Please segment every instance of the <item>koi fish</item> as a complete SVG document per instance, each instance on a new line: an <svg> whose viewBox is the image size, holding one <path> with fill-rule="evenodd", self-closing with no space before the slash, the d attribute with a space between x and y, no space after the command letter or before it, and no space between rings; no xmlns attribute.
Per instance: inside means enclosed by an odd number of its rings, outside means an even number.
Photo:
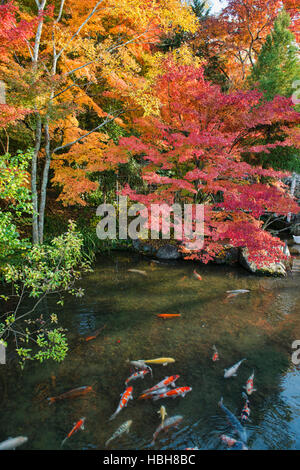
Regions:
<svg viewBox="0 0 300 470"><path fill-rule="evenodd" d="M197 447L193 447L195 448L185 448L185 450L199 450L199 448Z"/></svg>
<svg viewBox="0 0 300 470"><path fill-rule="evenodd" d="M179 317L181 317L181 314L157 314L157 317L165 319Z"/></svg>
<svg viewBox="0 0 300 470"><path fill-rule="evenodd" d="M226 435L221 435L220 438L222 441L223 442L229 446L227 447L232 447L234 451L235 450L248 450L248 449L242 441L238 441L231 437Z"/></svg>
<svg viewBox="0 0 300 470"><path fill-rule="evenodd" d="M134 373L128 378L126 379L125 384L126 385L131 381L136 379L141 378L143 379L146 374L149 373L149 370L147 369L143 370L141 370Z"/></svg>
<svg viewBox="0 0 300 470"><path fill-rule="evenodd" d="M153 396L163 393L164 393L170 390L168 387L163 387L161 388L147 393L143 393L138 399L139 400L144 399L148 399L153 398Z"/></svg>
<svg viewBox="0 0 300 470"><path fill-rule="evenodd" d="M128 363L129 361L131 365L137 369L146 370L150 370L152 375L152 371L151 367L146 365L144 360L132 361L127 360Z"/></svg>
<svg viewBox="0 0 300 470"><path fill-rule="evenodd" d="M251 421L249 418L250 414L250 406L249 408L250 403L248 398L246 394L243 391L242 395L245 400L245 404L243 409L241 413L241 418L240 418L242 423L248 421L246 420Z"/></svg>
<svg viewBox="0 0 300 470"><path fill-rule="evenodd" d="M230 290L225 292L229 294L233 294L237 295L247 293L251 291L244 289L239 289L237 290Z"/></svg>
<svg viewBox="0 0 300 470"><path fill-rule="evenodd" d="M126 432L128 434L130 430L130 427L132 423L132 420L128 420L120 426L116 432L106 441L105 446L105 447L113 440Z"/></svg>
<svg viewBox="0 0 300 470"><path fill-rule="evenodd" d="M22 445L28 441L28 437L23 436L19 436L14 438L9 438L6 440L0 443L0 450L13 450L21 445Z"/></svg>
<svg viewBox="0 0 300 470"><path fill-rule="evenodd" d="M161 388L170 386L175 387L175 381L181 376L177 375L174 375L167 377L157 384L151 388L149 389L144 390L143 393L147 394L153 391L161 389Z"/></svg>
<svg viewBox="0 0 300 470"><path fill-rule="evenodd" d="M234 429L239 435L242 441L246 443L247 441L247 435L246 431L239 421L223 404L223 396L218 404L223 411L224 411L227 416L230 423L234 428Z"/></svg>
<svg viewBox="0 0 300 470"><path fill-rule="evenodd" d="M198 274L196 270L194 270L193 273L194 277L198 280L202 280L202 278L199 273Z"/></svg>
<svg viewBox="0 0 300 470"><path fill-rule="evenodd" d="M121 395L121 399L120 401L117 409L110 418L109 420L111 420L115 418L115 417L123 408L127 406L129 400L134 398L132 397L133 387L131 387L131 386L127 388L126 389Z"/></svg>
<svg viewBox="0 0 300 470"><path fill-rule="evenodd" d="M224 378L229 378L233 376L237 376L236 372L237 372L238 369L242 362L246 360L247 359L243 359L228 369L224 369L225 373L224 374Z"/></svg>
<svg viewBox="0 0 300 470"><path fill-rule="evenodd" d="M214 344L212 349L214 350L214 353L212 357L212 361L214 362L218 360L219 360L219 355L215 345Z"/></svg>
<svg viewBox="0 0 300 470"><path fill-rule="evenodd" d="M172 390L169 390L165 392L161 393L158 394L153 397L154 402L155 401L159 399L166 398L170 397L175 398L179 396L185 397L186 393L187 393L193 390L191 389L193 388L186 386L182 387L179 387Z"/></svg>
<svg viewBox="0 0 300 470"><path fill-rule="evenodd" d="M84 422L86 418L82 418L76 423L72 429L63 441L62 440L61 447L62 447L66 440L72 436L73 434L79 430L84 430Z"/></svg>
<svg viewBox="0 0 300 470"><path fill-rule="evenodd" d="M100 333L106 326L105 324L104 326L97 330L96 330L90 335L84 338L85 341L89 341L94 339L98 337Z"/></svg>
<svg viewBox="0 0 300 470"><path fill-rule="evenodd" d="M146 271L134 269L128 269L128 272L131 272L140 274L144 276L148 276L147 275Z"/></svg>
<svg viewBox="0 0 300 470"><path fill-rule="evenodd" d="M161 419L161 423L163 426L166 417L167 415L166 408L162 405L158 411L156 412L160 415Z"/></svg>
<svg viewBox="0 0 300 470"><path fill-rule="evenodd" d="M159 358L150 360L144 360L145 363L162 364L164 366L165 366L169 363L174 363L176 359L164 357L163 358Z"/></svg>
<svg viewBox="0 0 300 470"><path fill-rule="evenodd" d="M255 391L257 391L258 390L253 388L254 373L254 369L253 372L251 376L249 378L246 383L246 384L247 385L242 387L245 388L248 395L250 395Z"/></svg>
<svg viewBox="0 0 300 470"><path fill-rule="evenodd" d="M153 435L153 439L150 445L154 445L156 439L158 435L161 431L166 431L170 428L173 427L177 427L179 423L183 420L183 416L177 415L164 420L166 421L163 423L158 427Z"/></svg>
<svg viewBox="0 0 300 470"><path fill-rule="evenodd" d="M49 405L59 400L61 400L69 398L73 398L84 395L88 393L93 391L93 390L92 386L84 386L74 389L71 390L60 395L55 397L50 397L46 399L49 401Z"/></svg>

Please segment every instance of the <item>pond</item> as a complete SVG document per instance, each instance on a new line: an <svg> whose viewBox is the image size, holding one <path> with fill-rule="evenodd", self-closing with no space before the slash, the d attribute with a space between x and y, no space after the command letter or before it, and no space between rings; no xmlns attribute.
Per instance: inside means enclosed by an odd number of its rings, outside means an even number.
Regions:
<svg viewBox="0 0 300 470"><path fill-rule="evenodd" d="M0 441L20 435L28 436L28 442L19 449L60 449L62 441L80 418L85 417L85 429L71 436L62 448L76 450L105 449L105 443L125 421L132 420L130 432L111 441L107 449L162 450L177 450L195 446L201 449L226 449L219 436L224 434L237 438L218 403L222 397L227 408L239 418L245 402L242 396L243 388L254 369L254 387L258 390L249 397L252 422L246 422L249 449L300 449L300 372L292 361L292 342L300 338L300 300L299 277L276 278L256 277L237 267L209 265L205 266L190 262L172 262L158 263L131 253L115 252L96 261L93 273L86 276L79 284L85 289L85 296L79 299L68 296L63 307L58 307L50 297L43 308L58 315L60 324L67 329L70 349L64 363L27 364L23 372L13 362L0 366L0 402L1 418ZM133 388L133 398L114 420L108 420L118 406L121 394L125 389L125 380L132 372L128 360L153 359L161 357L173 357L175 362L167 365L151 364L153 377L149 374L130 383ZM179 374L176 386L190 386L193 390L184 397L155 400L136 400L143 390L151 387L166 377ZM180 414L183 418L178 427L159 434L154 445L150 446L153 434L160 423L159 408L165 406L168 418ZM61 400L49 405L48 397L52 397L81 386L93 386L93 392L77 398ZM224 370L244 358L236 377L224 378ZM90 332L105 326L95 340L83 341ZM226 290L247 289L249 293L228 297ZM182 316L164 320L156 316L162 313L180 314ZM212 361L213 344L218 348L219 361ZM201 281L192 276L194 268L202 277ZM145 271L146 275L128 271L130 268Z"/></svg>

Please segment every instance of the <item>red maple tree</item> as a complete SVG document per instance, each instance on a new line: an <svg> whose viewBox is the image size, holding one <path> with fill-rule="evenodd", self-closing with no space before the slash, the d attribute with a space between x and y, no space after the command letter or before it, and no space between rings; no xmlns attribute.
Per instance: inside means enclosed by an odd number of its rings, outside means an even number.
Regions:
<svg viewBox="0 0 300 470"><path fill-rule="evenodd" d="M237 247L248 247L250 259L259 263L283 259L282 242L263 229L262 215L273 212L281 216L300 211L298 205L287 193L286 188L278 179L284 175L271 169L251 166L242 159L244 153L268 152L269 148L288 145L300 145L294 131L295 124L300 122L300 114L293 109L291 100L278 96L271 102L264 102L262 94L257 91L222 93L219 87L204 80L203 70L188 66L177 66L169 59L166 64L166 72L157 81L155 91L161 102L161 116L140 118L135 121L135 129L140 135L120 139L119 144L109 147L110 158L135 156L144 160L143 177L149 188L143 195L126 186L123 191L130 199L145 204L149 209L152 203L205 203L205 247L199 252L190 254L190 258L198 258L205 262L212 260L222 249L225 241ZM286 135L286 139L271 144L265 143L265 128L275 123L280 124Z"/></svg>

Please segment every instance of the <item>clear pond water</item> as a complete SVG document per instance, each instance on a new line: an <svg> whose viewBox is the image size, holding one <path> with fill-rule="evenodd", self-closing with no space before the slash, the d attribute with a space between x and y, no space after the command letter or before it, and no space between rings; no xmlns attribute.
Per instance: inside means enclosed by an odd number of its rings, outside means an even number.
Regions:
<svg viewBox="0 0 300 470"><path fill-rule="evenodd" d="M80 450L105 449L105 443L125 420L133 420L130 432L112 441L107 449L163 450L168 449L177 450L192 447L203 449L226 449L219 439L222 433L236 437L218 403L222 395L225 406L239 417L244 404L242 396L243 387L254 369L255 375L254 385L257 390L250 398L251 422L246 424L249 449L300 449L300 372L292 362L292 342L300 338L300 276L291 276L284 279L252 276L241 268L209 265L205 266L184 262L158 263L131 253L116 252L110 256L100 257L94 267L94 272L86 276L79 284L85 289L85 296L79 299L67 296L64 307L58 307L50 297L41 308L57 314L63 327L67 328L70 349L66 360L60 364L52 362L27 364L23 373L13 361L0 366L0 441L20 435L28 436L28 442L19 449L60 449L61 443L78 419L85 417L85 430L77 432L64 444L64 448ZM121 394L125 389L125 380L131 373L128 360L151 359L171 356L176 362L165 366L153 364L153 375L132 382L134 399L110 422L109 417L117 408ZM136 399L144 389L151 387L165 377L179 373L178 386L189 385L193 390L183 398L142 401ZM153 435L160 422L158 411L161 405L165 406L168 416L180 415L184 418L179 426L159 435L154 446L150 447ZM49 406L47 398L84 385L93 385L94 392L78 398L62 400ZM224 379L224 370L243 358L247 358L239 368L237 377ZM83 338L103 325L107 325L95 340L85 342ZM249 289L249 293L226 299L226 290ZM161 313L179 313L182 317L165 320L156 317ZM216 362L212 362L213 344L217 347L221 359ZM202 277L202 281L196 280L192 273L195 267ZM146 271L147 277L127 270L136 269Z"/></svg>

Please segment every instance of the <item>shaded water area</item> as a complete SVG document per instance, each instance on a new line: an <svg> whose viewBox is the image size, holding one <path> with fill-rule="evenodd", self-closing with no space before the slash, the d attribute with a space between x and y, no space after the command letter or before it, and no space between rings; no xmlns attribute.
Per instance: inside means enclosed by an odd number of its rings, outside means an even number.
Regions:
<svg viewBox="0 0 300 470"><path fill-rule="evenodd" d="M243 387L254 369L255 374L254 385L257 390L250 396L251 422L246 424L249 449L300 449L300 372L292 362L292 342L300 338L300 275L283 279L252 276L241 268L198 264L185 262L157 263L130 253L116 252L110 256L100 258L94 266L94 272L86 276L79 284L85 289L85 296L79 299L67 296L64 307L58 307L50 297L43 307L58 315L60 324L68 330L70 351L64 362L59 364L52 362L27 364L23 373L13 363L0 366L0 409L1 415L0 440L20 435L28 436L28 442L20 449L59 449L63 439L81 417L86 417L85 430L77 432L64 445L64 449L105 449L105 443L121 424L129 419L133 420L130 432L112 441L107 449L182 449L196 446L200 449L226 449L219 436L223 433L235 437L233 430L217 403L223 395L225 405L238 417L245 403L242 397ZM152 364L153 375L132 382L134 399L110 422L109 417L117 408L121 394L125 389L124 381L131 373L128 360L149 359L172 356L176 362L165 366ZM136 399L142 391L172 374L180 374L176 386L191 386L193 390L183 398L142 401ZM154 447L150 447L153 434L161 421L157 412L161 405L165 406L169 417L180 414L184 418L178 427L158 435ZM92 385L95 392L82 397L59 401L49 406L47 398L84 385ZM241 364L236 377L224 379L224 370L244 358L248 359ZM83 342L85 336L102 325L107 325L95 340ZM235 289L250 289L249 293L227 299L225 291ZM179 313L182 317L165 320L156 317L161 313ZM212 362L213 344L218 348L220 361ZM204 280L200 281L192 277L195 267ZM145 270L148 276L127 271L129 269Z"/></svg>

